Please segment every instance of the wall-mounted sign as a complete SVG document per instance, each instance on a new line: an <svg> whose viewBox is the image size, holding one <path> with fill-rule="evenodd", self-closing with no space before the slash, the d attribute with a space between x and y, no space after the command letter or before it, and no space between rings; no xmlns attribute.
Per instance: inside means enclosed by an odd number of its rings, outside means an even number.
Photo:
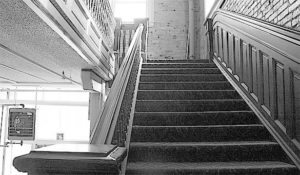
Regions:
<svg viewBox="0 0 300 175"><path fill-rule="evenodd" d="M64 133L57 133L56 138L56 140L61 141L65 140L64 139Z"/></svg>
<svg viewBox="0 0 300 175"><path fill-rule="evenodd" d="M9 111L9 117L8 136L8 140L34 140L35 138L35 125L36 111L35 109L21 108L11 108Z"/></svg>

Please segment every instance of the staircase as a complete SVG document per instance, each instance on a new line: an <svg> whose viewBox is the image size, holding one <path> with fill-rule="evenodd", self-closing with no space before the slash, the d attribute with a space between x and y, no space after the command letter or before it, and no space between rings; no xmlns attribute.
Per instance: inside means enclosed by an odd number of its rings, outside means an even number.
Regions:
<svg viewBox="0 0 300 175"><path fill-rule="evenodd" d="M299 175L298 170L289 160L279 145L274 140L266 128L262 125L257 117L221 73L216 65L205 60L193 61L178 60L174 61L153 60L142 65L139 89L137 98L126 174L131 175L164 175L168 174L193 175L211 174L222 175L252 175L256 174L269 175Z"/></svg>

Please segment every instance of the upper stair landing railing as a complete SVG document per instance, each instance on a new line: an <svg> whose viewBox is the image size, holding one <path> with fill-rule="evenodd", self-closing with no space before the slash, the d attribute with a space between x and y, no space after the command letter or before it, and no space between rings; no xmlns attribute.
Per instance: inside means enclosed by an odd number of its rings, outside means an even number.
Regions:
<svg viewBox="0 0 300 175"><path fill-rule="evenodd" d="M93 69L94 72L105 81L109 81L113 79L115 72L115 61L113 49L114 37L114 32L116 25L111 7L108 0L24 0L25 3L46 23L55 31L81 56L83 60L89 63L90 67L82 67L82 69Z"/></svg>
<svg viewBox="0 0 300 175"><path fill-rule="evenodd" d="M148 34L149 28L148 30L149 24L149 19L147 18L135 19L133 24L123 24L121 19L117 18L116 20L117 26L116 24L115 34L114 51L115 55L116 65L115 67L117 72L123 61L130 45L136 30L139 25L142 24L144 25L144 29L141 38L142 36L141 47L141 54L144 62L145 61L147 60L148 46Z"/></svg>
<svg viewBox="0 0 300 175"><path fill-rule="evenodd" d="M207 35L209 45L208 50L211 59L215 62L260 118L261 122L265 125L273 136L289 156L296 166L300 169L300 127L299 123L300 119L300 95L299 91L300 87L300 54L299 50L300 42L300 32L296 29L277 24L242 13L237 13L222 6L228 2L248 2L252 6L247 6L246 10L251 15L251 8L262 5L260 3L271 3L274 1L251 1L220 0L215 4L218 7L210 13L206 21ZM281 1L285 3L292 3L292 1ZM261 11L254 8L258 13ZM295 6L297 1L294 0ZM283 18L279 15L278 18ZM276 8L271 6L269 8Z"/></svg>
<svg viewBox="0 0 300 175"><path fill-rule="evenodd" d="M97 26L103 35L110 46L112 46L114 38L114 32L116 25L116 21L115 23L114 17L110 4L108 0L83 0L91 14L92 17L95 21L97 25Z"/></svg>

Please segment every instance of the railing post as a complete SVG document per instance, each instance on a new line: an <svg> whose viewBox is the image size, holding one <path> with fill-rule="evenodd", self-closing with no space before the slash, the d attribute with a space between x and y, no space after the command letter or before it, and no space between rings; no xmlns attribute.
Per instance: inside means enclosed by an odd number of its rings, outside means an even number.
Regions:
<svg viewBox="0 0 300 175"><path fill-rule="evenodd" d="M213 33L214 35L213 24L213 19L209 18L208 20L207 18L206 25L205 23L206 27L207 32L206 33L207 37L208 55L208 59L212 60L211 61L213 60L214 52L214 40L213 35L214 37Z"/></svg>
<svg viewBox="0 0 300 175"><path fill-rule="evenodd" d="M114 43L114 47L113 51L114 49L115 61L115 75L116 75L119 69L120 65L120 61L121 57L120 53L121 45L121 24L122 22L120 18L116 18L115 20L116 22L116 26L114 34L115 34Z"/></svg>

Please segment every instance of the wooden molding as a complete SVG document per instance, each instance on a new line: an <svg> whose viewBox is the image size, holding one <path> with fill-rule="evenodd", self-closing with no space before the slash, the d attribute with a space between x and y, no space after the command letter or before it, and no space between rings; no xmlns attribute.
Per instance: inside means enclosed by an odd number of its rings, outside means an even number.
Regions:
<svg viewBox="0 0 300 175"><path fill-rule="evenodd" d="M256 100L251 96L242 84L239 83L239 82L229 71L218 59L214 58L213 61L221 71L222 73L226 78L233 86L254 112L259 118L260 120L268 130L275 139L281 146L295 164L300 170L300 160L299 156L300 152L299 146L296 146L295 141L288 138L278 125L266 112L263 108L262 106L258 105Z"/></svg>
<svg viewBox="0 0 300 175"><path fill-rule="evenodd" d="M300 118L300 113L298 109L300 104L299 98L300 80L300 54L299 49L300 41L299 32L242 16L229 12L219 10L214 14L213 21L213 39L210 39L214 60L223 73L235 87L259 117L262 122L268 129L283 148L298 168L300 169L300 126L298 125Z"/></svg>
<svg viewBox="0 0 300 175"><path fill-rule="evenodd" d="M127 155L126 149L117 147L113 145L99 145L77 144L67 145L69 144L63 144L61 145L56 145L34 150L29 153L29 154L17 157L14 159L13 164L16 169L21 172L26 172L30 175L39 174L39 175L60 174L91 174L89 175L98 174L112 174L119 175L121 163Z"/></svg>

